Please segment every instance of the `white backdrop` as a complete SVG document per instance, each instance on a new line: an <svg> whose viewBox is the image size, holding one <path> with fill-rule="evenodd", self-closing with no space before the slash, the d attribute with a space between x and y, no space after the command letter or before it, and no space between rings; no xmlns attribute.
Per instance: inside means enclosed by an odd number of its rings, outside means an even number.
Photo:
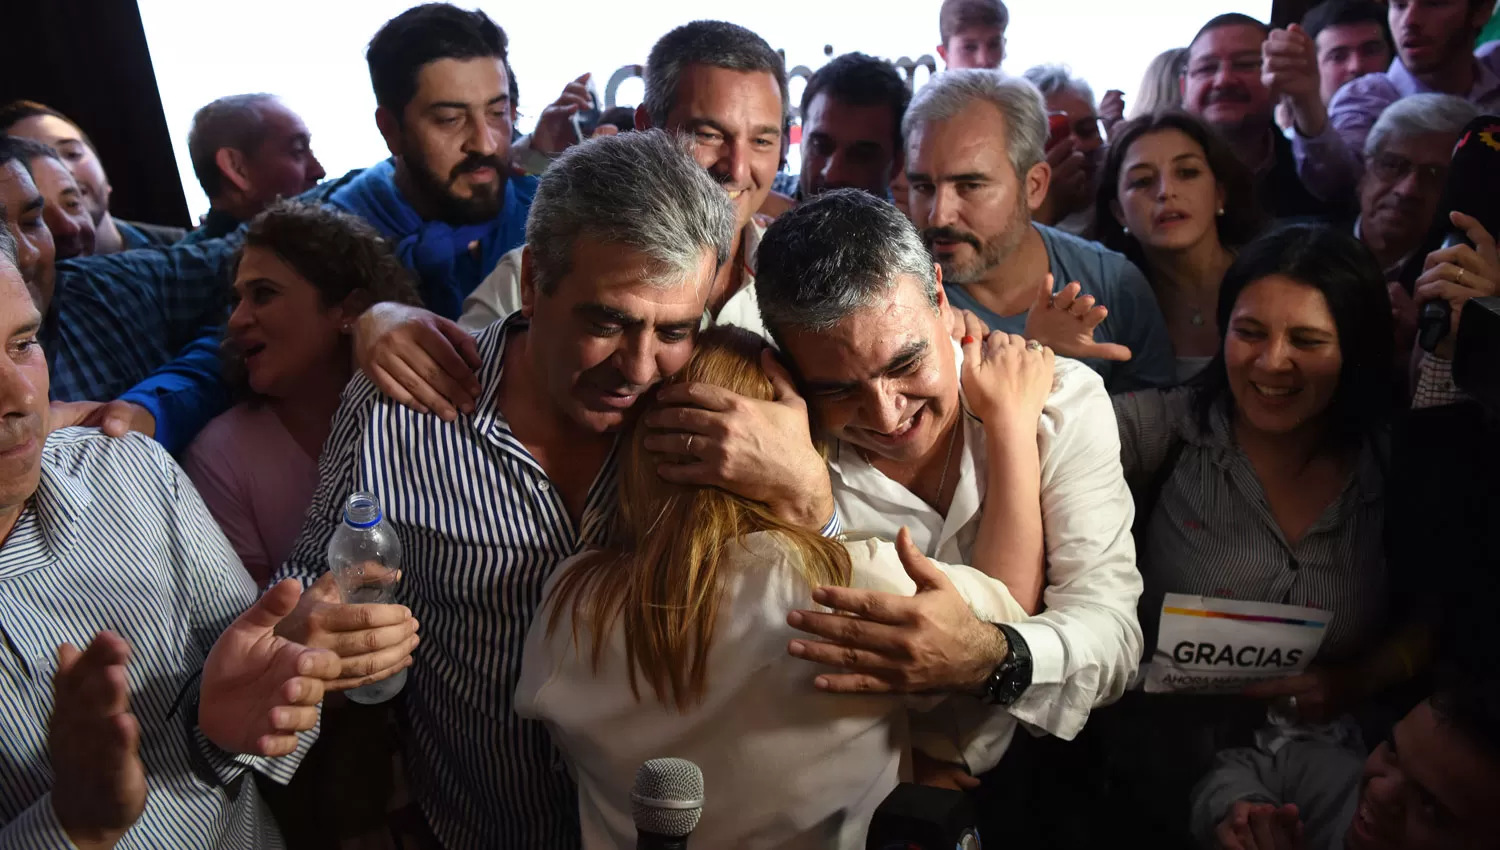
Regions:
<svg viewBox="0 0 1500 850"><path fill-rule="evenodd" d="M373 120L375 105L362 53L381 23L413 4L412 0L138 0L163 104L191 213L196 219L209 206L192 174L185 143L192 115L200 106L222 95L260 91L277 94L305 118L313 136L313 148L331 177L388 156ZM606 0L505 4L484 0L459 0L459 6L482 8L505 29L520 90L521 130L529 129L536 115L577 75L592 71L600 94L616 68L644 61L654 41L674 26L696 18L718 17L752 28L785 53L789 67L803 65L814 70L826 61L825 45L836 54L856 50L891 59L936 56L938 1L893 5L873 16L869 0L760 0L737 9L671 0L626 4ZM1117 87L1131 97L1148 62L1162 50L1184 44L1211 15L1236 10L1267 20L1272 0L1154 0L1146 4L1115 0L1008 0L1012 18L1004 69L1015 74L1042 62L1066 62L1100 94ZM617 101L632 106L640 101L640 80L622 85ZM800 83L794 83L793 101L800 99Z"/></svg>

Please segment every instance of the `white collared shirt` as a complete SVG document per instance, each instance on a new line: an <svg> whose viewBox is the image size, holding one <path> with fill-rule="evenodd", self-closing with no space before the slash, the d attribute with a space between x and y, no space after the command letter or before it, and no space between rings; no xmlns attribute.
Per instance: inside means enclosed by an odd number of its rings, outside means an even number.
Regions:
<svg viewBox="0 0 1500 850"><path fill-rule="evenodd" d="M1017 720L1067 740L1078 735L1093 708L1118 699L1136 671L1143 641L1136 608L1142 587L1131 530L1135 506L1122 472L1118 431L1111 402L1098 375L1079 362L1058 357L1057 382L1039 421L1038 437L1041 465L1041 498L1047 565L1043 612L1011 626L1025 639L1033 658L1032 683L1019 699L1002 713L970 701L950 700L945 706L967 706L972 736L1010 738ZM972 565L985 490L986 449L983 425L974 416L964 415L965 439L960 456L958 485L946 517L875 468L852 445L836 444L830 463L832 488L846 530L894 538L902 526L909 528L914 542L932 560ZM961 374L963 353L953 346ZM970 749L975 741L960 742L959 751Z"/></svg>
<svg viewBox="0 0 1500 850"><path fill-rule="evenodd" d="M458 324L469 332L477 332L495 321L520 310L522 305L520 284L523 248L516 248L504 255L495 268L465 300ZM742 232L744 262L741 288L731 296L716 316L705 310L701 326L705 329L716 324L729 324L744 328L769 340L769 336L761 320L755 288L755 259L765 228L753 219Z"/></svg>

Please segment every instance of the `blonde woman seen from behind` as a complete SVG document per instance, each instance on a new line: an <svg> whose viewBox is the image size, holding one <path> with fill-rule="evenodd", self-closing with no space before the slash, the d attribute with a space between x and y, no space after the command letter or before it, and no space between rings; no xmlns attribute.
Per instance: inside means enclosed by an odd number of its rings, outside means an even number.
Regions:
<svg viewBox="0 0 1500 850"><path fill-rule="evenodd" d="M633 848L630 791L635 771L647 758L684 757L703 768L708 799L693 843L734 848L860 848L875 808L897 783L908 748L907 710L934 707L940 699L837 695L814 689L808 664L787 654L788 641L800 635L786 624L790 611L814 608L812 589L822 585L849 586L912 595L920 583L952 583L979 617L992 622L1014 621L1026 615L1004 584L966 566L933 565L919 554L903 530L898 544L852 534L838 540L782 522L764 505L719 490L668 484L656 472L664 457L643 448L649 431L639 420L621 444L619 515L611 549L582 554L556 570L528 638L515 705L519 715L543 719L578 783L584 848ZM671 381L717 385L751 399L772 400L776 391L760 360L767 344L740 328L718 327L704 333L689 365ZM1016 347L997 363L1037 378L1018 406L1035 421L1051 389L1051 353ZM1045 369L1028 369L1024 358L1045 358Z"/></svg>

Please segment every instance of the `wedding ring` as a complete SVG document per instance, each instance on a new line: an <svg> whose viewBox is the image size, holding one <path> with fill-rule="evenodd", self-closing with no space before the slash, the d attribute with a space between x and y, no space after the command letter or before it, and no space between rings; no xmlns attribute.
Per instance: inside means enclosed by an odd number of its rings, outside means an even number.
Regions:
<svg viewBox="0 0 1500 850"><path fill-rule="evenodd" d="M696 435L689 435L687 440L686 447L686 453L691 455L693 441Z"/></svg>
<svg viewBox="0 0 1500 850"><path fill-rule="evenodd" d="M1459 268L1458 275L1455 281L1461 285L1465 274L1466 270L1462 268Z"/></svg>
<svg viewBox="0 0 1500 850"><path fill-rule="evenodd" d="M1042 344L1038 341L1034 340L1027 340L1026 345L1027 350L1038 352L1042 350L1043 348Z"/></svg>

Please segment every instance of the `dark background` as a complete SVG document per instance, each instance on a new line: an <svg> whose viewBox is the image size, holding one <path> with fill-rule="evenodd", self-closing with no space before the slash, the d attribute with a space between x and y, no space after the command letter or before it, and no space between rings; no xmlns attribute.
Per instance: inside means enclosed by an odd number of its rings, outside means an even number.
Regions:
<svg viewBox="0 0 1500 850"><path fill-rule="evenodd" d="M111 212L124 219L193 227L189 217L136 0L5 0L5 10L0 16L0 104L20 97L40 101L64 113L80 125L93 140L113 186ZM1279 26L1300 19L1314 0L1274 0L1273 23ZM204 33L207 38L233 37L225 33ZM1212 14L1212 3L1205 3L1205 22Z"/></svg>

